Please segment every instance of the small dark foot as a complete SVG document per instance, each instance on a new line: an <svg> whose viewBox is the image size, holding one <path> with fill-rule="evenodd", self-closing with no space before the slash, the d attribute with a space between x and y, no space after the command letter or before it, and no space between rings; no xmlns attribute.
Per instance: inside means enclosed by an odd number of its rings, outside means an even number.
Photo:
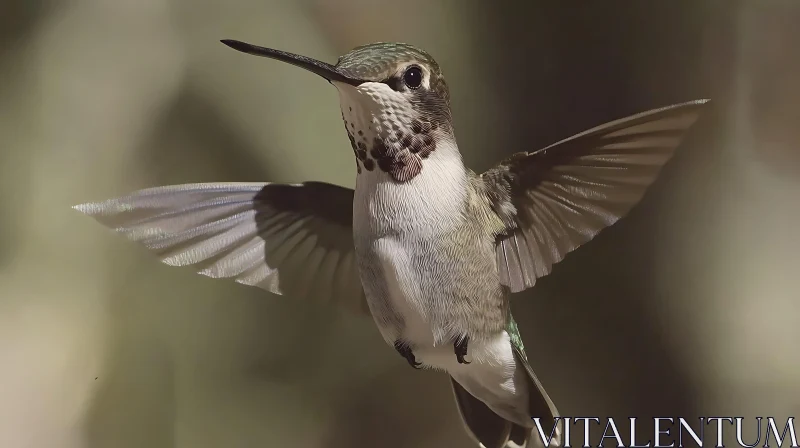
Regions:
<svg viewBox="0 0 800 448"><path fill-rule="evenodd" d="M412 350L407 346L399 341L395 341L394 347L400 355L404 357L412 367L416 369L420 369L421 363L417 362L414 355Z"/></svg>
<svg viewBox="0 0 800 448"><path fill-rule="evenodd" d="M465 336L454 343L454 349L457 359L460 364L471 364L463 358L467 355L469 338Z"/></svg>

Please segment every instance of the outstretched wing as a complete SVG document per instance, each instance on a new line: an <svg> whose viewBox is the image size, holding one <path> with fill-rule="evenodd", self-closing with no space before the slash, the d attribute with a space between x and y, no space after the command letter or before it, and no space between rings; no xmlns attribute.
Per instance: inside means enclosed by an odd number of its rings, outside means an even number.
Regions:
<svg viewBox="0 0 800 448"><path fill-rule="evenodd" d="M515 293L533 286L537 279L550 273L552 265L562 260L566 254L592 239L598 232L620 219L640 200L663 166L671 157L687 131L696 120L706 100L699 100L650 111L605 124L534 152L516 154L481 175L488 196L494 210L503 221L505 228L497 237L496 254L501 281Z"/></svg>
<svg viewBox="0 0 800 448"><path fill-rule="evenodd" d="M355 260L352 227L353 190L321 182L307 182L302 184L239 183L213 183L178 185L141 190L127 196L102 202L79 205L75 208L156 253L164 263L174 266L192 266L198 273L214 278L231 278L240 283L260 287L272 293L313 300L335 302L357 312L368 312Z"/></svg>

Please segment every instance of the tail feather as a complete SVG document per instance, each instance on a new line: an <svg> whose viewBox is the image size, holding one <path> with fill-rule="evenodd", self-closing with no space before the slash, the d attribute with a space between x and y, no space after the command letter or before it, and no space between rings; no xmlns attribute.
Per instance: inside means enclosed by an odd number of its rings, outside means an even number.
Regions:
<svg viewBox="0 0 800 448"><path fill-rule="evenodd" d="M503 448L510 435L513 424L493 412L488 406L465 390L462 386L451 377L451 381L458 408L463 422L467 431L479 444L483 448Z"/></svg>
<svg viewBox="0 0 800 448"><path fill-rule="evenodd" d="M550 447L559 447L563 446L562 439L563 427L563 423L557 420L559 413L555 405L549 396L528 362L526 356L520 347L514 345L513 347L518 366L522 366L526 370L528 379L530 380L529 394L529 410L532 417L539 417L541 425L546 437L550 437L547 431L551 430L556 426L549 444ZM538 445L542 445L542 441L538 433L538 429L534 426L533 431L527 431L528 436L526 440L534 439Z"/></svg>
<svg viewBox="0 0 800 448"><path fill-rule="evenodd" d="M536 426L524 427L516 423L509 421L493 412L485 403L471 394L451 377L451 382L461 418L468 432L481 448L525 448L544 447ZM529 382L529 410L532 417L539 417L545 437L549 437L548 431L552 428L559 414L557 409L528 363L524 354L515 347L515 356L518 366L525 369ZM557 426L548 447L562 447L562 422Z"/></svg>

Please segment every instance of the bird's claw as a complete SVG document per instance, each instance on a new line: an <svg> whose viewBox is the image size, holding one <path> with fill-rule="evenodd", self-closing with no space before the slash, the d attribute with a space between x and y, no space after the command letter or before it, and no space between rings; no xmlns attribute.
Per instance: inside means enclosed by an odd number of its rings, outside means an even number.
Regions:
<svg viewBox="0 0 800 448"><path fill-rule="evenodd" d="M399 354L405 358L412 367L419 370L422 363L416 361L415 357L411 348L399 341L395 341L394 347Z"/></svg>
<svg viewBox="0 0 800 448"><path fill-rule="evenodd" d="M457 359L460 364L471 364L463 358L467 355L469 338L466 335L462 338L457 340L454 344L454 349Z"/></svg>

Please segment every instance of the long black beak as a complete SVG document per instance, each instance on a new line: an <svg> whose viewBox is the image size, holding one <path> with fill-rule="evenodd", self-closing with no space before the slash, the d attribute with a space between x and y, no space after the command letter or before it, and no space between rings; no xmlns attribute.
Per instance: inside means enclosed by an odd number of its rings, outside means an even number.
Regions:
<svg viewBox="0 0 800 448"><path fill-rule="evenodd" d="M284 62L303 68L324 78L329 81L333 81L345 83L356 86L364 82L364 80L356 79L343 74L338 71L335 66L312 58L283 51L258 46L234 40L226 39L220 41L224 44L236 50L253 55L275 59Z"/></svg>

